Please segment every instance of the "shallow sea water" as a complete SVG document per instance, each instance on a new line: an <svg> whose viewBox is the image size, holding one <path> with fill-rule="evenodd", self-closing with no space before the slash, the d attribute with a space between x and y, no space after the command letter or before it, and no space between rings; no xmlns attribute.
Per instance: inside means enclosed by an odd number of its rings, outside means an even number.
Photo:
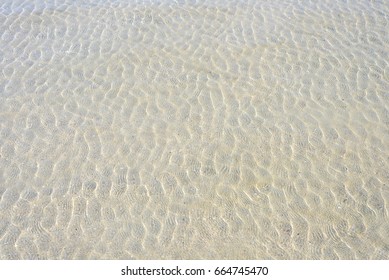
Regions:
<svg viewBox="0 0 389 280"><path fill-rule="evenodd" d="M256 1L100 1L90 0L54 1L0 0L0 259L389 259L389 79L388 54L389 6L387 1L293 1L270 0Z"/></svg>

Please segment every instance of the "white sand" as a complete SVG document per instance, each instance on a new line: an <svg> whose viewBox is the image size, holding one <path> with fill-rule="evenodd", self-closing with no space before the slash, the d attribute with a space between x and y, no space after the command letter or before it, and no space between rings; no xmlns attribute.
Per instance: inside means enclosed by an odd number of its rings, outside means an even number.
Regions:
<svg viewBox="0 0 389 280"><path fill-rule="evenodd" d="M137 5L130 1L51 1L3 0L0 4L0 194L0 259L383 259L389 259L389 130L388 5L386 1L273 1L145 1Z"/></svg>

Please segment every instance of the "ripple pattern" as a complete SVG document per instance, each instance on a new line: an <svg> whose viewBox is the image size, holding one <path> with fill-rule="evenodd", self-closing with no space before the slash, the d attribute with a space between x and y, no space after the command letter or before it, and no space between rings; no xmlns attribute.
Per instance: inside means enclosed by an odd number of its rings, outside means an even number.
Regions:
<svg viewBox="0 0 389 280"><path fill-rule="evenodd" d="M388 23L389 8L386 1L295 1L289 0L179 1L71 0L67 1L5 0L0 3L0 178L0 259L389 259L389 44Z"/></svg>

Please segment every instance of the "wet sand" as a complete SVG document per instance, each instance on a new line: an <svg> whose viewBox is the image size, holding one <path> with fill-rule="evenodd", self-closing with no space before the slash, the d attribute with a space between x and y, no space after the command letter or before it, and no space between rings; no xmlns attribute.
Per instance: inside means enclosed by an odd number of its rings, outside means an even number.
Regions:
<svg viewBox="0 0 389 280"><path fill-rule="evenodd" d="M63 1L19 1L3 0L0 4L0 189L0 259L389 259L389 131L388 4L384 1L215 1Z"/></svg>

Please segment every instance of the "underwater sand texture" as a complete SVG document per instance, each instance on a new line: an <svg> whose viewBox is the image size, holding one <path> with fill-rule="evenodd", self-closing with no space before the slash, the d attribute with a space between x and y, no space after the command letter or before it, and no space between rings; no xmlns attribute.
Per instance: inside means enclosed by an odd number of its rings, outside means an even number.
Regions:
<svg viewBox="0 0 389 280"><path fill-rule="evenodd" d="M388 56L389 7L387 1L274 1L105 1L54 1L0 0L0 259L389 259L389 79Z"/></svg>

